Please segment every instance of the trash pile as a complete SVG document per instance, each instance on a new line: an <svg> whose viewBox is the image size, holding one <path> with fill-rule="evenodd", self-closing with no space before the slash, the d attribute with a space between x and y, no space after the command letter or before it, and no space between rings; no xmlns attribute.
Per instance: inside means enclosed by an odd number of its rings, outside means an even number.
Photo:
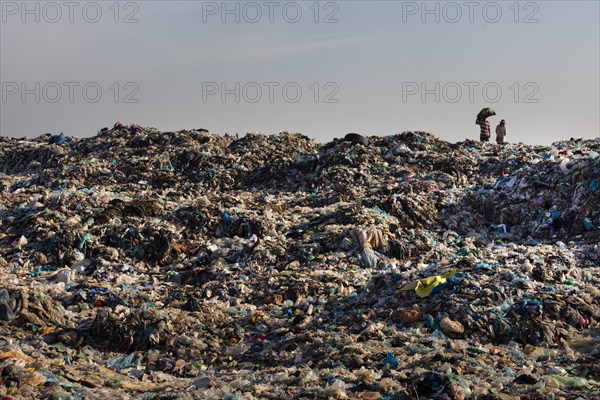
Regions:
<svg viewBox="0 0 600 400"><path fill-rule="evenodd" d="M574 139L545 146L483 144L468 140L453 145L425 132L405 132L393 136L365 138L355 133L322 145L300 134L220 136L201 129L164 132L135 125L116 125L88 138L46 135L30 140L0 137L0 399L12 399L303 399L591 399L600 398L600 141Z"/></svg>

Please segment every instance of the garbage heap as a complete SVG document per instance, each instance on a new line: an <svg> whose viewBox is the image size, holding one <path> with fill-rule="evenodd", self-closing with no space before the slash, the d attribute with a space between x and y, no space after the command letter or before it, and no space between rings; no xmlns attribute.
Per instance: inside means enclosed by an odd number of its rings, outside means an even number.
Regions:
<svg viewBox="0 0 600 400"><path fill-rule="evenodd" d="M0 395L7 399L328 399L600 399L600 262L599 140L570 140L546 146L484 144L470 140L453 144L421 131L320 144L300 134L220 136L201 129L164 132L135 125L118 125L87 138L45 135L34 139L0 138Z"/></svg>

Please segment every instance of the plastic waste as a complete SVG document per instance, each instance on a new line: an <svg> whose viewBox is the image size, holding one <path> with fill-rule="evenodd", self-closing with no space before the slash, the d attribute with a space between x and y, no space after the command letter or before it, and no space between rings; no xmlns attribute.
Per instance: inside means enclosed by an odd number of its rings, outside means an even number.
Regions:
<svg viewBox="0 0 600 400"><path fill-rule="evenodd" d="M414 290L417 295L422 298L429 296L432 292L435 287L445 283L447 279L454 276L457 271L453 270L442 275L431 276L406 285L401 290L405 291L409 291Z"/></svg>
<svg viewBox="0 0 600 400"><path fill-rule="evenodd" d="M600 382L579 377L565 376L553 374L554 375L550 375L550 379L555 381L562 385L575 389L592 389L596 387L600 387Z"/></svg>
<svg viewBox="0 0 600 400"><path fill-rule="evenodd" d="M123 369L130 368L139 364L139 360L137 358L134 354L130 354L130 355L118 357L113 359L110 359L106 361L107 366L112 367L118 370Z"/></svg>
<svg viewBox="0 0 600 400"><path fill-rule="evenodd" d="M59 135L55 136L54 136L49 140L48 144L60 145L70 140L70 138L65 135L61 132Z"/></svg>
<svg viewBox="0 0 600 400"><path fill-rule="evenodd" d="M600 398L597 382L600 267L600 211L598 205L598 141L575 139L538 147L515 143L504 146L482 146L477 140L449 143L423 131L368 137L368 146L343 140L320 144L299 133L220 135L196 128L166 133L153 128L118 123L87 138L70 137L67 145L48 144L51 135L28 139L0 138L0 396L19 398L258 398L451 398Z"/></svg>
<svg viewBox="0 0 600 400"><path fill-rule="evenodd" d="M384 362L384 366L388 365L392 368L394 369L398 367L399 365L398 361L396 359L392 353L388 352L387 354L386 352L386 358Z"/></svg>
<svg viewBox="0 0 600 400"><path fill-rule="evenodd" d="M10 321L16 318L16 316L11 306L11 299L9 294L6 289L0 289L0 320Z"/></svg>

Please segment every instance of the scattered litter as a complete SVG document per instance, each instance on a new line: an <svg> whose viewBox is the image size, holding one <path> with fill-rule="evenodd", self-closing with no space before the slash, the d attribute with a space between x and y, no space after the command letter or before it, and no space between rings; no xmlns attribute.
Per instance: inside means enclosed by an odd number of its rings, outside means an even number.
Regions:
<svg viewBox="0 0 600 400"><path fill-rule="evenodd" d="M69 399L100 398L258 399L291 398L427 399L600 398L600 245L600 141L570 140L543 146L485 144L469 140L453 145L421 131L382 137L353 134L322 145L300 134L219 136L202 129L169 132L118 123L89 138L47 135L28 140L0 137L0 397Z"/></svg>

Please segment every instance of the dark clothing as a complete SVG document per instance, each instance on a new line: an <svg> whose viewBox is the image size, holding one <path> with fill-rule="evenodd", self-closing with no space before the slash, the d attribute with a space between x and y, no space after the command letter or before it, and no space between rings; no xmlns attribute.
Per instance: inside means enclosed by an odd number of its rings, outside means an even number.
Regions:
<svg viewBox="0 0 600 400"><path fill-rule="evenodd" d="M481 129L480 130L480 140L483 142L488 142L490 138L490 125L489 121L485 120L487 121L480 121L479 124Z"/></svg>

